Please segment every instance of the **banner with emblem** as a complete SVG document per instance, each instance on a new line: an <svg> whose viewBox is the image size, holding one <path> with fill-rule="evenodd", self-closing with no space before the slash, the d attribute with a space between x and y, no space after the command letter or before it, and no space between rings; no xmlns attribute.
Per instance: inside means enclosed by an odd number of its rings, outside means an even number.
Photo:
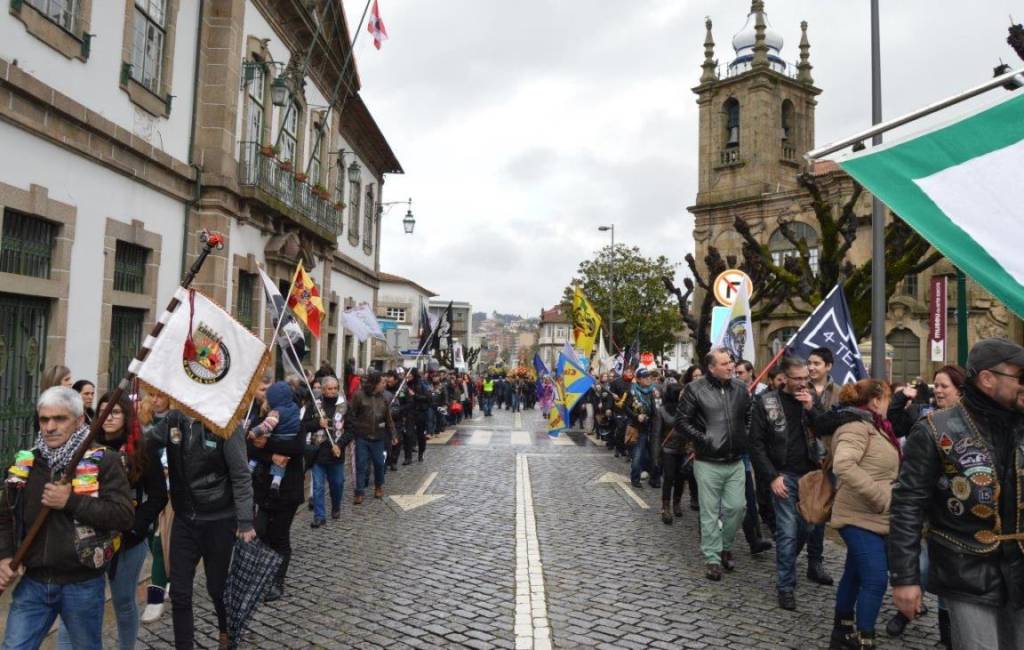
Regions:
<svg viewBox="0 0 1024 650"><path fill-rule="evenodd" d="M178 402L182 411L202 421L206 427L221 437L229 437L247 409L270 358L269 352L263 342L211 300L196 291L179 288L175 294L181 304L172 312L163 314L164 326L158 337L149 339L143 344L150 350L144 362L134 360L130 369L148 390L162 394Z"/></svg>

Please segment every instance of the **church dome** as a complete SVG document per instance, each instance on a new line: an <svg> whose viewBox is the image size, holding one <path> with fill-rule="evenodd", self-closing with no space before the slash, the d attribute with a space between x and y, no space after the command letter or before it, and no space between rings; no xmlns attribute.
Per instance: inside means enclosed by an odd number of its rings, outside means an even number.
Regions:
<svg viewBox="0 0 1024 650"><path fill-rule="evenodd" d="M730 73L735 74L749 70L753 59L756 34L757 3L755 2L749 13L745 24L739 32L734 35L732 42L736 55L735 59L729 64ZM780 33L773 29L767 19L767 12L761 11L765 24L765 43L768 49L767 53L770 67L774 70L785 73L786 65L780 56L784 41Z"/></svg>

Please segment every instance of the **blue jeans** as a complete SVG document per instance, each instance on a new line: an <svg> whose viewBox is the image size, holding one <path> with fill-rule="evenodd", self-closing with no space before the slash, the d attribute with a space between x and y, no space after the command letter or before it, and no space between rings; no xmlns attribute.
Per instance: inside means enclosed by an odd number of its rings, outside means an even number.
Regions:
<svg viewBox="0 0 1024 650"><path fill-rule="evenodd" d="M512 399L512 412L516 412L520 411L520 398L518 394L513 394Z"/></svg>
<svg viewBox="0 0 1024 650"><path fill-rule="evenodd" d="M67 628L69 639L76 650L102 650L102 628L104 609L105 578L101 575L92 579L64 585L40 582L23 575L13 594L8 615L2 650L33 650L39 647L58 615Z"/></svg>
<svg viewBox="0 0 1024 650"><path fill-rule="evenodd" d="M794 474L782 474L789 496L784 500L772 494L776 523L775 539L776 543L777 587L779 591L793 591L796 586L796 560L803 547L807 546L809 563L820 563L823 559L824 525L811 525L803 519L798 510L799 496L798 485L799 477Z"/></svg>
<svg viewBox="0 0 1024 650"><path fill-rule="evenodd" d="M329 486L331 499L332 511L340 510L344 481L344 466L341 462L336 464L314 464L312 468L312 481L314 518L321 521L326 519L325 505L324 501L325 497L326 487Z"/></svg>
<svg viewBox="0 0 1024 650"><path fill-rule="evenodd" d="M838 530L847 546L847 553L844 573L839 583L836 598L836 612L842 616L848 616L855 612L856 628L860 631L874 631L878 616L888 584L886 541L884 537L873 532L854 526L844 526Z"/></svg>
<svg viewBox="0 0 1024 650"><path fill-rule="evenodd" d="M428 407L426 414L426 434L431 435L437 433L436 425L437 411L435 407L432 405Z"/></svg>
<svg viewBox="0 0 1024 650"><path fill-rule="evenodd" d="M384 481L385 460L384 455L387 444L385 440L370 440L363 438L356 438L356 458L357 480L355 490L356 496L363 496L368 485L369 471L369 465L372 461L374 473L374 487L383 487Z"/></svg>
<svg viewBox="0 0 1024 650"><path fill-rule="evenodd" d="M650 437L648 432L641 432L633 449L630 477L631 481L636 482L640 481L642 472L647 469L652 479L654 476L653 468L650 467Z"/></svg>
<svg viewBox="0 0 1024 650"><path fill-rule="evenodd" d="M140 573L146 557L147 543L140 543L125 551L121 551L116 557L116 565L113 561L107 571L118 632L118 649L123 650L134 650L139 632L140 619L136 597ZM58 634L57 646L59 650L73 650L75 647L70 638L66 627L62 622ZM114 575L110 577L113 569Z"/></svg>
<svg viewBox="0 0 1024 650"><path fill-rule="evenodd" d="M486 392L482 398L482 408L485 416L492 416L493 400L493 395Z"/></svg>

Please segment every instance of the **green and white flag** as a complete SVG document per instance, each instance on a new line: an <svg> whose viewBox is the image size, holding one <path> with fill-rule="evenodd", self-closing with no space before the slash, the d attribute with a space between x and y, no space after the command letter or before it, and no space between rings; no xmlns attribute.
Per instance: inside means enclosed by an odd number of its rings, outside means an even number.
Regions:
<svg viewBox="0 0 1024 650"><path fill-rule="evenodd" d="M933 246L1019 316L1024 316L1024 251L1020 248L1024 233L1024 202L1018 194L1024 182L1024 93L1017 92L995 105L982 108L955 121L886 145L839 159L838 164L905 221Z"/></svg>

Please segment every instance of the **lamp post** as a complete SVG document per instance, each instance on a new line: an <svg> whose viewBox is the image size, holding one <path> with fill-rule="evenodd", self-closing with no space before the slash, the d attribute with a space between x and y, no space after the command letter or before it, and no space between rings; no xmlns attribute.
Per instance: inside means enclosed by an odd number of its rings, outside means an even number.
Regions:
<svg viewBox="0 0 1024 650"><path fill-rule="evenodd" d="M871 303L872 320L871 333L871 375L876 379L886 379L885 354L885 332L887 305L885 290L886 284L884 207L879 199L873 196L872 201L872 252ZM879 0L871 0L871 53L872 75L872 124L879 124L882 120L879 19ZM879 132L872 139L873 146L878 147L882 142L882 137Z"/></svg>
<svg viewBox="0 0 1024 650"><path fill-rule="evenodd" d="M615 224L605 226L599 226L598 230L602 232L610 232L611 240L611 261L612 265L611 280L611 289L609 293L609 324L608 322L609 334L610 352L614 353L615 348L614 337L614 293L616 283L614 261L615 247Z"/></svg>
<svg viewBox="0 0 1024 650"><path fill-rule="evenodd" d="M415 226L415 218L411 209L412 200L410 197L407 201L402 201L384 202L378 204L378 213L383 213L385 207L389 208L395 205L404 204L408 206L407 212L402 220L403 229L406 234L413 234Z"/></svg>

